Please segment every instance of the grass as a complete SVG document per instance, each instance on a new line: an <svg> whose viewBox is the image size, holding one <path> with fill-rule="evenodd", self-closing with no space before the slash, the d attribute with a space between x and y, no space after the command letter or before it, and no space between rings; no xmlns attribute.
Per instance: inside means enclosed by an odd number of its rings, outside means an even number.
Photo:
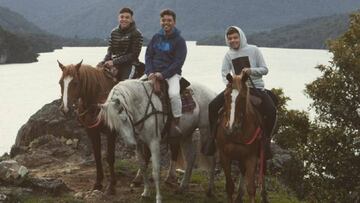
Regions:
<svg viewBox="0 0 360 203"><path fill-rule="evenodd" d="M164 179L166 175L166 171L162 169L162 174L161 191L163 199L163 202L170 203L212 203L227 202L227 199L225 189L225 179L223 174L217 175L215 179L215 197L207 197L206 195L208 184L207 172L205 171L194 169L189 186L189 190L182 194L176 193L177 186L170 186L164 183ZM268 192L269 201L279 203L303 203L296 198L293 193L282 184L281 184L279 180L273 177L268 177L266 181ZM17 202L34 203L60 202L61 203L79 203L84 201L75 199L71 193L57 197L46 196L42 194L38 195L33 194L25 196L19 197ZM124 202L147 203L151 203L155 202L155 189L152 183L151 193L150 197L145 199L140 199L140 195L143 189L142 186L134 190L134 192L121 194L121 200L117 199L113 199L113 202ZM136 160L120 160L115 162L115 169L117 173L127 174L130 178L134 176L138 168ZM260 202L260 195L258 191L257 192L256 202ZM245 202L248 202L247 193L244 198ZM182 174L177 176L181 179Z"/></svg>
<svg viewBox="0 0 360 203"><path fill-rule="evenodd" d="M81 203L84 201L75 199L74 197L70 195L66 195L55 197L39 195L23 195L25 196L18 197L16 202L29 203L54 203L52 202L61 203Z"/></svg>

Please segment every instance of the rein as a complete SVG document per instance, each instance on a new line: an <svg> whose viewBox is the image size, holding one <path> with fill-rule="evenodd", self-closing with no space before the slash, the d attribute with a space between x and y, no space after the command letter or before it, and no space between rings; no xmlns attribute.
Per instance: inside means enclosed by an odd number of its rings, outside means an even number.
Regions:
<svg viewBox="0 0 360 203"><path fill-rule="evenodd" d="M134 135L138 135L139 133L136 132L136 126L143 123L149 118L153 115L155 115L156 129L156 135L159 136L158 121L158 114L166 115L166 113L162 111L157 110L155 106L152 101L152 96L154 92L154 90L153 88L150 94L149 94L143 82L142 85L143 86L148 99L148 101L144 116L139 120L135 122L133 120L130 114L127 109L128 108L124 108L127 115L128 116L131 123L133 129ZM152 111L149 113L148 113L150 106L152 107Z"/></svg>

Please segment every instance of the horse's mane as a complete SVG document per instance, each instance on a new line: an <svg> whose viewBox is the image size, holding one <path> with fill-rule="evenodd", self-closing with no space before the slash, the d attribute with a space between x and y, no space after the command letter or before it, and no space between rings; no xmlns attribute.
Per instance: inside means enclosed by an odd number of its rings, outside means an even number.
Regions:
<svg viewBox="0 0 360 203"><path fill-rule="evenodd" d="M135 104L130 103L130 101L134 101L134 99L139 97L140 92L145 95L145 96L140 98L147 99L144 97L146 97L145 92L143 85L143 83L146 89L149 94L151 93L152 86L149 82L145 82L134 79L135 80L126 80L119 83L113 88L113 92L111 97L114 99L119 99L121 103L122 103L128 107L130 107L134 105Z"/></svg>
<svg viewBox="0 0 360 203"><path fill-rule="evenodd" d="M245 112L252 113L254 113L254 109L250 101L250 92L249 88L246 83L241 80L241 75L239 76L235 76L233 77L233 81L231 85L227 86L224 93L225 101L224 108L225 106L225 119L227 119L230 117L231 101L231 93L233 88L237 89L239 92L239 96L242 96L246 98ZM237 103L240 100L236 100ZM238 109L235 110L238 111Z"/></svg>
<svg viewBox="0 0 360 203"><path fill-rule="evenodd" d="M99 96L107 94L108 85L109 84L105 75L102 69L92 67L92 66L84 64L79 68L80 86L82 93L82 98L88 102L100 102L98 101L93 101L99 99ZM74 65L72 69L76 71Z"/></svg>

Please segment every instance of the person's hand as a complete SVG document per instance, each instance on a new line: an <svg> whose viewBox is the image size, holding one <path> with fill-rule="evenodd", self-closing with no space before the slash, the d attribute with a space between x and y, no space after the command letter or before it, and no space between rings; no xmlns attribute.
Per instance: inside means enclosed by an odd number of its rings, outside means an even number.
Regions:
<svg viewBox="0 0 360 203"><path fill-rule="evenodd" d="M99 62L96 66L97 67L103 67L104 66L104 62L103 61Z"/></svg>
<svg viewBox="0 0 360 203"><path fill-rule="evenodd" d="M155 79L156 78L158 80L163 80L163 77L161 73L159 72L154 72L156 73L151 73L148 77L149 80Z"/></svg>
<svg viewBox="0 0 360 203"><path fill-rule="evenodd" d="M155 79L155 77L154 73L150 73L148 77L148 80L152 80L154 77Z"/></svg>
<svg viewBox="0 0 360 203"><path fill-rule="evenodd" d="M242 71L243 73L249 76L250 76L251 72L251 69L249 68L243 68Z"/></svg>
<svg viewBox="0 0 360 203"><path fill-rule="evenodd" d="M114 65L112 60L108 60L110 61L106 61L104 65L107 67L112 67Z"/></svg>
<svg viewBox="0 0 360 203"><path fill-rule="evenodd" d="M163 80L163 76L160 72L156 72L155 75L156 78L160 80Z"/></svg>

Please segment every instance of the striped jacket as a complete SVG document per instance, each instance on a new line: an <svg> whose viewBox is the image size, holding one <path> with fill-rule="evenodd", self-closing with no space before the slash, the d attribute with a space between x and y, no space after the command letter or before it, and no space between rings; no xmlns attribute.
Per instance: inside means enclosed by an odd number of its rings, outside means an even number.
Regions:
<svg viewBox="0 0 360 203"><path fill-rule="evenodd" d="M107 53L103 61L113 60L114 65L130 65L139 62L138 58L142 47L143 39L141 32L137 29L135 23L133 23L126 29L121 31L120 26L113 29L110 36Z"/></svg>

